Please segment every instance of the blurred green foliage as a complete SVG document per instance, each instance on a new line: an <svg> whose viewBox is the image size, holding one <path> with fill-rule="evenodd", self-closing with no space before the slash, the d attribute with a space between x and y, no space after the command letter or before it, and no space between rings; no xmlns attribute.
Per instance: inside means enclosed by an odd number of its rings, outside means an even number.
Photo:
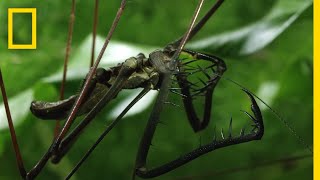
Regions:
<svg viewBox="0 0 320 180"><path fill-rule="evenodd" d="M311 1L269 0L265 1L247 0L227 1L195 38L194 41L209 39L225 32L235 32L258 22L268 27L265 20L279 28L285 22L296 14L296 19L282 28L283 32L279 34L262 49L244 55L239 52L244 43L244 39L252 37L253 33L247 34L246 38L240 38L235 41L231 38L216 47L212 44L202 48L194 48L224 58L228 68L225 76L241 84L264 98L265 93L261 93L261 87L275 86L277 90L268 103L291 124L306 143L312 146L313 117L312 76L313 18ZM41 79L54 73L60 69L63 63L71 1L44 1L26 0L22 2L2 1L0 5L0 20L3 24L0 28L0 65L10 100L28 89L33 91L33 99L56 100L58 96L59 84L53 83L44 83ZM287 161L261 168L256 168L258 163L303 154L310 154L284 125L269 110L264 110L265 135L261 141L247 143L212 152L176 170L155 179L178 179L182 176L191 179L312 179L312 158L291 162ZM249 103L248 98L235 86L224 78L215 90L211 125L207 131L195 135L187 122L183 108L167 106L162 115L164 126L158 127L150 153L148 163L150 167L174 158L199 146L199 136L202 144L207 143L213 136L214 127L227 129L230 117L233 117L235 125L234 134L249 121L238 110L248 109ZM197 1L170 0L130 0L112 39L149 46L161 47L184 34ZM75 175L73 179L130 179L137 148L151 108L150 106L142 113L126 118L116 127ZM52 141L54 122L37 120L30 114L20 114L16 128L19 142L27 170L33 167L50 145ZM38 12L38 50L7 50L7 11L8 7L36 7ZM58 166L49 163L39 175L39 179L63 179L110 121L105 118L109 108L118 102L112 102L97 118L83 134L74 147ZM93 3L77 0L76 19L73 37L72 53L91 32ZM8 131L2 128L0 132L0 179L19 179L19 176ZM121 1L105 1L100 3L98 34L105 37ZM214 172L240 166L251 166L245 171L215 175ZM79 87L80 80L68 82L67 95L76 92ZM20 26L17 38L25 38L30 30ZM11 107L13 115L23 111L22 103ZM270 11L284 15L270 20ZM202 14L208 9L213 2L206 1ZM170 100L181 105L179 98L172 96ZM5 119L0 119L1 127L6 126ZM120 101L125 97L119 96ZM200 101L198 107L202 107Z"/></svg>

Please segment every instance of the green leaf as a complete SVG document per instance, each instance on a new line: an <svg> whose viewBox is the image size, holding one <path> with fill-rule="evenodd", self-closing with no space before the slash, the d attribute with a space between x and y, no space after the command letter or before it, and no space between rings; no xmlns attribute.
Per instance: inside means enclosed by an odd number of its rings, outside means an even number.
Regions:
<svg viewBox="0 0 320 180"><path fill-rule="evenodd" d="M30 103L34 98L33 97L33 91L30 89L28 89L9 99L9 105L11 112L12 119L15 126L19 125L25 118L28 113L29 113ZM7 118L3 102L0 105L0 130L7 129L8 127Z"/></svg>
<svg viewBox="0 0 320 180"><path fill-rule="evenodd" d="M189 44L187 48L196 49L205 49L211 51L219 51L220 56L224 54L230 56L243 55L247 55L252 54L262 49L268 45L272 42L294 22L305 10L312 5L313 1L311 0L278 0L270 12L261 19L256 22L251 24L244 27L238 28L236 30L223 33L219 35L215 35L207 37L202 40L199 40Z"/></svg>

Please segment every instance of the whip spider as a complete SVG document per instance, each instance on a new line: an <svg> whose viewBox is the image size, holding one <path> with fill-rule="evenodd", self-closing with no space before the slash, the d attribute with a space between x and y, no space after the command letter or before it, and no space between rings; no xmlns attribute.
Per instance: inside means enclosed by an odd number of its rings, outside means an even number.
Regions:
<svg viewBox="0 0 320 180"><path fill-rule="evenodd" d="M110 88L114 94L110 95L110 102L101 115L98 115L74 144L69 153L59 162L65 151L58 149L69 146L51 146L55 121L35 121L31 115L27 116L26 123L17 128L18 138L27 171L38 161L43 152L49 150L48 156L41 159L60 164L56 167L48 163L41 171L37 169L35 174L39 173L39 178L64 178L72 170L88 147L92 145L103 130L110 126L115 118L106 121L106 115L111 107L119 99L124 99L117 90L137 88L159 90L159 99L142 113L127 117L120 122L97 148L92 156L72 178L79 179L98 177L105 177L127 179L135 175L145 177L157 176L168 179L183 176L196 179L213 178L214 171L240 166L252 165L242 177L228 173L224 179L248 178L264 177L268 179L285 176L295 177L311 175L311 164L309 160L300 161L285 158L269 167L273 171L281 171L282 173L267 173L265 169L252 171L255 167L262 166L264 160L275 160L304 150L290 132L277 121L270 121L275 118L268 114L263 116L269 126L266 130L266 137L260 142L251 142L220 149L176 169L177 165L187 162L213 147L207 143L216 142L215 147L222 147L262 138L262 117L250 91L244 89L251 99L248 99L239 86L234 86L226 79L231 77L254 89L261 87L263 83L258 84L259 76L263 78L263 73L257 69L274 66L264 61L254 63L252 59L268 59L268 52L261 51L253 56L239 56L237 61L227 52L239 46L239 44L224 46L225 50L217 48L216 55L222 54L225 60L209 54L185 49L179 57L179 45L183 38L173 41L187 31L187 25L191 20L191 13L197 4L194 2L186 8L178 3L165 2L176 8L161 8L160 4L148 2L148 7L139 6L139 1L129 1L118 26L114 33L116 39L123 39L131 34L137 42L144 43L159 41L158 46L173 42L160 51L151 51L127 61L129 68L136 59L139 65L133 72L125 71L120 75L122 64L105 67L110 69L96 71L107 76L107 83L103 77L100 86L96 90L97 75L93 73L95 80L89 82L89 95L84 96L84 103L99 92L107 92ZM38 50L33 52L40 60L32 59L22 60L12 55L11 61L0 66L6 75L12 72L11 63L18 66L14 74L19 74L19 79L27 78L26 82L18 85L18 89L25 89L31 83L35 82L35 78L27 77L28 71L17 71L31 66L32 61L42 64L41 68L32 68L38 77L49 75L59 65L57 62L61 54L56 46L60 46L61 32L40 27L44 23L55 22L54 25L65 24L66 20L61 21L58 12L55 16L53 9L59 12L59 3L37 2L38 12L46 17L39 21L39 43ZM237 14L223 14L224 8L231 9L234 2L226 2L199 33L209 34L213 28L218 32L233 27L231 17ZM65 103L59 104L51 104L44 114L32 107L32 110L36 115L46 119L65 119L79 94L78 92ZM80 11L88 9L85 2L78 2L79 16L75 12L74 43L79 43L91 28L83 28L92 17ZM55 87L60 86L41 82L36 84L34 88L35 99L47 99L54 101ZM100 4L100 17L98 33L105 36L106 30L102 16L110 16L117 8L109 2L105 6ZM1 169L14 169L12 149L5 148L5 158L1 157ZM278 105L283 113L287 107L292 112L296 100L281 100L280 95ZM69 132L79 123L92 108L93 104L83 104L80 108L81 115ZM144 166L148 149L151 153L148 162L148 170L160 166L173 159L178 160L157 170L147 173ZM66 97L75 93L80 81L73 80L67 84ZM13 78L7 81L4 75L9 98L18 93L9 84L19 83ZM148 19L157 11L167 11L172 13L165 18L155 17L151 23ZM295 110L294 116L311 118L309 108L305 106L305 111ZM153 122L160 120L150 151L149 145L153 135ZM202 18L214 2L207 2L198 19ZM138 18L139 10L146 15L144 22L149 26L142 25ZM311 129L312 124L304 122L296 125L294 120L293 125ZM193 109L187 105L193 102L200 121L194 117ZM46 52L55 51L52 60L47 60ZM239 109L244 109L254 115L248 118ZM260 120L255 127L251 127L250 119ZM274 73L269 81L276 77L277 68L265 73ZM126 83L120 83L115 78L129 78ZM166 59L166 63L159 65L157 57ZM142 33L135 35L136 31L149 31L152 36ZM50 43L40 38L51 36ZM294 65L305 67L303 60ZM310 133L306 133L302 139L310 139ZM233 128L229 130L230 120L232 116ZM14 115L19 106L10 110ZM23 51L19 53L28 57L28 52ZM114 84L123 85L117 89L113 88ZM39 101L32 105L43 107ZM250 104L253 104L254 112L250 111ZM176 170L163 175L163 173L172 169ZM177 8L185 9L175 14ZM1 171L6 177L10 172ZM98 93L98 101L104 95ZM243 126L245 135L240 136ZM196 65L194 60L204 62ZM29 66L18 68L28 62ZM181 19L175 22L173 16ZM3 137L9 137L7 130ZM169 32L161 37L164 30ZM265 11L255 17L260 18ZM280 93L288 92L282 88ZM56 134L59 138L60 127ZM190 151L194 153L182 156ZM291 92L292 97L298 92ZM267 9L273 7L267 4ZM245 22L237 21L240 25ZM190 78L190 82L183 79ZM161 26L155 27L158 22ZM58 109L51 108L57 105ZM227 72L225 62L228 66ZM141 38L145 34L145 39ZM126 28L125 23L129 24Z"/></svg>

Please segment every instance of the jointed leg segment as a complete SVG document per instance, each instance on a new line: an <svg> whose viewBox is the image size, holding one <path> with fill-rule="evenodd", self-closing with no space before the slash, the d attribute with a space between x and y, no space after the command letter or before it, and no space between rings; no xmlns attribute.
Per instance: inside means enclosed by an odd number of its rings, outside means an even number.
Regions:
<svg viewBox="0 0 320 180"><path fill-rule="evenodd" d="M191 88L187 78L188 78L188 74L181 73L176 76L179 85L181 89L181 92L184 96L183 101L186 113L190 124L195 132L201 131L208 126L211 117L212 105L212 96L215 88L224 72L227 70L226 66L223 60L219 58L214 56L201 53L195 52L188 50L183 50L191 55L196 59L193 61L198 61L203 60L211 62L212 64L210 68L216 75L212 77L209 76L206 71L202 69L198 69L198 71L202 71L202 73L206 75L208 79L207 82L203 82L205 85L205 87L198 89L196 93L202 93L205 97L205 104L204 111L202 119L199 119L194 107L193 103L194 95L190 93ZM181 68L183 68L183 60L182 62ZM216 70L212 69L216 66Z"/></svg>
<svg viewBox="0 0 320 180"><path fill-rule="evenodd" d="M254 115L251 115L247 112L243 112L252 120L254 128L247 134L241 132L239 136L233 137L231 136L231 132L227 138L223 138L220 140L214 140L210 143L202 146L174 160L164 164L158 167L148 170L145 165L136 167L135 174L143 178L150 178L158 176L173 170L199 157L200 156L215 150L226 147L255 140L260 140L264 133L264 126L262 117L261 112L253 96L246 90L244 91L249 97L251 101L251 109Z"/></svg>

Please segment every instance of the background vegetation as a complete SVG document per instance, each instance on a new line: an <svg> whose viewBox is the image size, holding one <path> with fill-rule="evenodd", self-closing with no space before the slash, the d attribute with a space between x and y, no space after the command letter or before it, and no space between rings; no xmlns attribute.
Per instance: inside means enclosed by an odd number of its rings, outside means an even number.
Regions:
<svg viewBox="0 0 320 180"><path fill-rule="evenodd" d="M247 0L231 0L226 2L189 45L191 49L214 54L224 59L228 67L228 72L224 75L256 93L265 100L288 121L307 144L312 146L312 114L313 110L312 89L312 64L313 30L312 1L290 0L269 0L265 1ZM26 0L22 2L2 1L0 5L0 20L3 24L0 28L0 65L10 100L19 142L26 167L30 169L49 147L52 140L54 122L38 120L34 118L28 110L30 103L33 99L52 100L58 99L59 83L52 80L48 83L42 79L59 73L63 62L71 1L44 1ZM312 179L312 157L296 161L286 161L260 168L257 164L272 160L310 153L300 144L287 127L264 107L265 135L261 141L252 142L223 149L210 153L176 170L155 179ZM207 143L213 136L214 127L227 129L230 117L234 118L235 126L234 135L249 121L239 110L248 108L249 102L246 96L235 85L223 79L215 91L213 115L210 127L204 132L195 135L188 124L182 107L168 106L161 116L165 126L159 126L148 161L150 167L178 156L199 146L200 136L202 144ZM197 1L170 0L130 0L113 38L114 42L121 42L131 48L134 44L149 53L152 46L160 48L184 34ZM152 105L142 112L126 118L115 128L72 179L82 179L97 178L104 179L129 179L131 175L136 153L140 139ZM38 48L34 50L7 50L7 7L36 7L38 12ZM72 68L77 75L68 82L67 94L76 93L80 82L87 70L87 63L79 63L88 60L88 48L82 48L89 46L87 39L91 32L93 6L92 2L78 0L72 48ZM67 175L74 165L110 122L107 117L110 108L126 98L120 95L118 100L106 108L84 133L71 151L58 166L48 163L38 179L61 179ZM0 179L19 179L18 172L4 114L3 106L0 107ZM99 35L105 37L121 1L103 1L99 8ZM20 42L28 42L30 27L18 25L25 22L22 18L15 23L20 27L15 30L15 41ZM251 166L242 172L214 173L226 169L244 166ZM125 50L110 52L113 58L125 59L120 54L126 54ZM202 14L209 8L213 1L206 1ZM172 96L170 100L177 104L182 104L178 97Z"/></svg>

